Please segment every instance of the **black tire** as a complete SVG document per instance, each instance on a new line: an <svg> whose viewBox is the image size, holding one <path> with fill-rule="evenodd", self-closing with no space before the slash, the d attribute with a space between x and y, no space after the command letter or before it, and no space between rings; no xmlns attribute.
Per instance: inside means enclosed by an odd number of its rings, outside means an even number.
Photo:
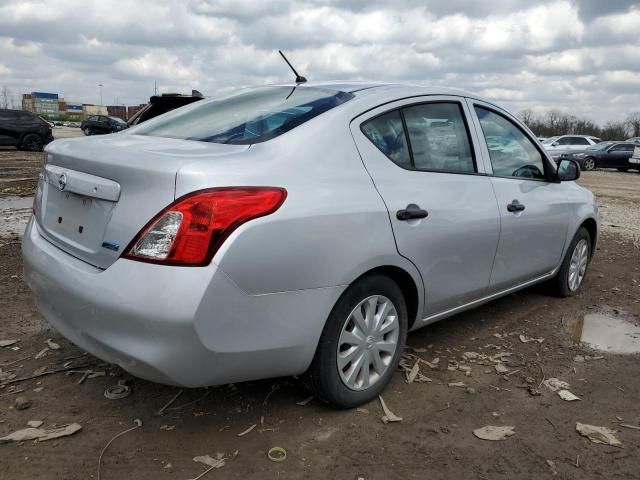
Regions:
<svg viewBox="0 0 640 480"><path fill-rule="evenodd" d="M334 408L352 408L375 399L390 381L397 368L406 340L408 321L406 302L400 287L389 277L378 274L373 274L361 278L349 287L341 296L330 313L319 342L311 365L305 376L306 383L316 398ZM370 387L362 390L354 390L346 386L339 373L337 361L339 340L343 327L355 307L372 295L382 295L391 301L398 315L399 331L396 350L384 372Z"/></svg>
<svg viewBox="0 0 640 480"><path fill-rule="evenodd" d="M40 135L34 133L30 133L25 135L22 140L20 148L21 150L32 151L43 151L44 147L44 143Z"/></svg>
<svg viewBox="0 0 640 480"><path fill-rule="evenodd" d="M586 228L580 227L576 233L566 253L562 263L560 269L554 278L548 283L552 294L561 297L567 297L575 295L580 289L585 280L583 279L578 287L573 291L569 286L569 272L572 256L576 247L581 240L586 240L587 245L588 259L584 276L586 276L591 258L591 247L592 245L591 238Z"/></svg>
<svg viewBox="0 0 640 480"><path fill-rule="evenodd" d="M627 168L621 167L616 169L620 172L628 172L629 169Z"/></svg>
<svg viewBox="0 0 640 480"><path fill-rule="evenodd" d="M588 171L592 171L596 169L597 168L597 164L595 158L591 157L586 157L583 161L582 168L583 170Z"/></svg>

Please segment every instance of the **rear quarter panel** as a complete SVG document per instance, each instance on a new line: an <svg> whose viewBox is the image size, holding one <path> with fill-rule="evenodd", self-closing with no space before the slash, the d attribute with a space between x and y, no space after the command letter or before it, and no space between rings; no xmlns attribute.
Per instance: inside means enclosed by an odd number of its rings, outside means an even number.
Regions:
<svg viewBox="0 0 640 480"><path fill-rule="evenodd" d="M286 188L288 196L281 208L272 215L254 220L242 226L231 235L212 259L244 292L254 295L296 290L348 285L365 272L375 267L390 265L403 268L413 277L421 296L422 285L415 267L398 255L387 210L360 160L348 127L350 119L340 108L336 108L271 141L256 145L236 160L204 161L184 166L177 175L176 197L198 189L220 186L273 186Z"/></svg>

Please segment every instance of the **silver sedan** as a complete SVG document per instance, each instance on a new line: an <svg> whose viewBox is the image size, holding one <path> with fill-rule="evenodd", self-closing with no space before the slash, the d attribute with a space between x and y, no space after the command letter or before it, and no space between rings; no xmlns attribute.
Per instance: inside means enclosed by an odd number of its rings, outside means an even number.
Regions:
<svg viewBox="0 0 640 480"><path fill-rule="evenodd" d="M142 378L173 385L193 387L301 374L316 396L334 407L351 407L373 399L391 379L404 346L407 332L545 280L559 296L575 295L582 283L597 241L597 208L592 194L572 181L580 175L576 163L563 159L557 169L530 131L504 109L473 94L450 89L388 84L344 82L295 84L253 88L186 106L128 130L108 136L56 140L47 147L31 219L23 240L25 276L41 314L63 335L87 351Z"/></svg>

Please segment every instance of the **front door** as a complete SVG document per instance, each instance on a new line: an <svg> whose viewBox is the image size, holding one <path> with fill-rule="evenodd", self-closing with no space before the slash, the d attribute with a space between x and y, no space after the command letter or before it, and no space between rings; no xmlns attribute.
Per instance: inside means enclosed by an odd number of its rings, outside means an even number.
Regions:
<svg viewBox="0 0 640 480"><path fill-rule="evenodd" d="M505 113L488 104L469 100L469 105L475 112L474 123L477 130L486 140L482 150L492 173L491 179L500 211L501 233L491 278L491 292L497 292L552 272L559 264L567 235L568 213L568 198L560 183L553 181L551 167L528 133Z"/></svg>
<svg viewBox="0 0 640 480"><path fill-rule="evenodd" d="M482 297L488 289L492 266L499 238L499 213L490 177L484 176L483 164L476 162L477 138L470 136L467 119L468 108L461 97L426 97L420 100L415 98L380 107L361 116L352 122L351 130L364 163L388 209L399 253L414 263L421 273L425 287L425 306L424 317L442 312Z"/></svg>

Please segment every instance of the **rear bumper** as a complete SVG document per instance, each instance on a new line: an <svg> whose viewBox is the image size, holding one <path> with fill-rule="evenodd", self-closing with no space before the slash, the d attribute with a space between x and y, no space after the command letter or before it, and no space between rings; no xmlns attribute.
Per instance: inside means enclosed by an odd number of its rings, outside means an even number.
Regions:
<svg viewBox="0 0 640 480"><path fill-rule="evenodd" d="M264 295L247 295L229 277L213 264L202 268L168 267L120 259L105 270L98 269L65 253L42 237L33 219L28 224L23 241L25 280L33 291L37 307L50 324L69 340L101 359L119 365L133 375L156 382L187 387L205 386L302 373L312 360L319 337L330 310L344 288L338 287L295 291Z"/></svg>

